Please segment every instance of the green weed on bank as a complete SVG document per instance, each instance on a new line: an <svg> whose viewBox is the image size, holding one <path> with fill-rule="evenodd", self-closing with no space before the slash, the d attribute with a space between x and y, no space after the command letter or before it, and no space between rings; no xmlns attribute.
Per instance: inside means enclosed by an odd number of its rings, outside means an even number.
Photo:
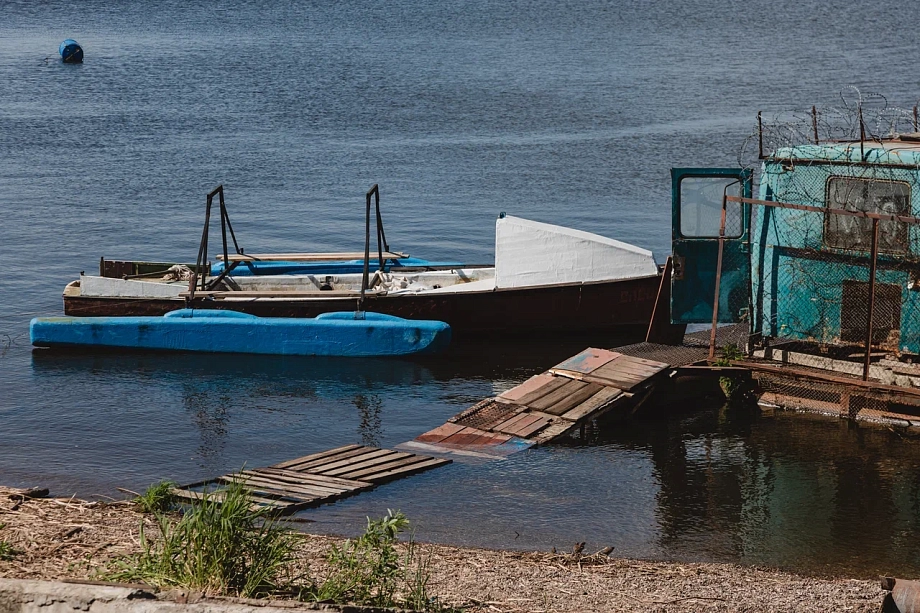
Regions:
<svg viewBox="0 0 920 613"><path fill-rule="evenodd" d="M217 494L205 494L177 521L162 512L153 511L159 534L155 541L148 539L141 524L142 553L120 561L103 575L104 579L125 582L143 582L161 587L172 586L198 590L211 594L227 594L253 598L277 592L287 581L281 577L293 561L295 537L264 516L264 512L253 508L248 492L242 485L234 484Z"/></svg>
<svg viewBox="0 0 920 613"><path fill-rule="evenodd" d="M401 555L397 547L399 535L408 529L409 521L402 512L388 510L387 515L379 520L368 520L364 534L356 539L348 539L340 546L334 545L327 558L330 571L326 579L317 585L310 595L314 600L335 602L341 604L349 603L367 606L407 608L418 611L443 612L455 610L441 604L438 599L429 594L428 585L430 579L429 558L421 556L415 543L410 540Z"/></svg>
<svg viewBox="0 0 920 613"><path fill-rule="evenodd" d="M12 561L20 552L14 548L12 544L6 540L0 539L0 561ZM6 526L6 524L0 524L0 530L3 530Z"/></svg>
<svg viewBox="0 0 920 613"><path fill-rule="evenodd" d="M206 493L191 503L180 518L166 511L175 508L175 500L165 505L162 493L171 491L172 484L152 486L144 496L153 515L158 534L149 539L141 522L141 553L118 560L97 576L103 580L123 582L141 582L161 587L179 587L216 595L228 595L255 598L273 596L296 597L302 600L384 607L396 607L435 613L451 612L429 593L429 562L411 540L402 548L398 536L409 528L409 522L403 513L390 511L380 520L368 520L364 534L333 547L327 557L328 572L322 580L297 572L296 536L276 523L254 504L246 487L238 483L214 493Z"/></svg>
<svg viewBox="0 0 920 613"><path fill-rule="evenodd" d="M177 498L172 491L177 484L171 481L161 481L152 485L142 494L132 501L137 505L139 511L145 513L164 513L174 509L177 503Z"/></svg>

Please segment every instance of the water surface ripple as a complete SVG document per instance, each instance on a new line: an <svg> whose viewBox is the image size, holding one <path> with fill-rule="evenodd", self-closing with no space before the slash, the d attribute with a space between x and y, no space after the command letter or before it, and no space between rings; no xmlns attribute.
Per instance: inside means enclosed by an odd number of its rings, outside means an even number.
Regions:
<svg viewBox="0 0 920 613"><path fill-rule="evenodd" d="M361 245L363 193L379 182L390 244L413 255L481 262L492 259L494 218L500 211L605 234L652 249L661 258L669 252L670 166L733 165L758 112L834 103L837 90L849 84L888 94L893 104L910 107L918 97L913 58L920 33L903 25L904 8L895 4L853 4L840 11L819 0L640 2L473 1L460 3L396 2L192 1L131 3L0 1L0 320L0 483L49 486L59 493L116 495L115 486L138 489L163 476L185 481L352 443L391 445L407 440L484 396L508 388L589 344L609 346L617 339L589 338L510 346L461 348L435 360L393 361L32 352L26 327L30 316L60 313L62 286L106 258L195 259L205 192L222 183L241 244L252 250L351 250ZM415 521L420 538L497 547L566 549L579 540L629 556L738 561L826 573L908 574L920 572L920 442L881 431L786 416L760 418L677 406L674 415L608 429L590 446L535 449L489 465L455 464L307 513L321 532L353 532L370 516L400 507ZM86 48L85 64L65 67L57 58L58 43L71 36Z"/></svg>

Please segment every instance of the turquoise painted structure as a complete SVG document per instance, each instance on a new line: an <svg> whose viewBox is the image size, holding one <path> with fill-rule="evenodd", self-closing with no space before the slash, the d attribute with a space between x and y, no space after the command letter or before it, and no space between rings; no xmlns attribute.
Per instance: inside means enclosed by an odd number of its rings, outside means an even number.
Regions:
<svg viewBox="0 0 920 613"><path fill-rule="evenodd" d="M719 322L751 322L753 332L767 337L835 344L865 345L872 236L870 219L826 213L827 208L920 218L920 140L894 138L886 140L808 144L777 149L762 163L758 200L816 207L822 211L745 204L729 203L720 292ZM873 318L873 343L886 349L920 354L920 224L885 220L879 222L879 252L876 277L876 308ZM699 208L709 225L708 237L684 237L687 216L697 211L682 198L680 182L687 172L675 169L673 186L675 275L682 274L672 282L672 320L676 323L711 323L718 241L711 238L716 209L721 215L721 203L713 189ZM719 187L725 184L728 169L692 169L691 175Z"/></svg>
<svg viewBox="0 0 920 613"><path fill-rule="evenodd" d="M379 313L334 312L307 319L287 318L263 318L235 311L181 309L159 317L50 317L32 319L30 326L31 343L39 347L128 348L177 351L220 352L282 355L359 357L402 356L440 351L450 344L451 330L445 322L408 320Z"/></svg>
<svg viewBox="0 0 920 613"><path fill-rule="evenodd" d="M356 274L363 272L364 260L348 260L346 261L307 262L287 261L263 261L241 262L232 271L231 276L293 275ZM388 259L384 264L383 270L387 272L396 271L400 268L409 267L415 268L436 267L462 267L463 263L450 261L434 262L418 258L400 258L395 260ZM211 265L211 276L219 276L225 267L221 260ZM372 256L371 260L372 266L377 266L377 258Z"/></svg>
<svg viewBox="0 0 920 613"><path fill-rule="evenodd" d="M871 221L776 207L756 207L758 215L753 232L751 258L754 331L768 336L831 343L864 343L871 253ZM897 149L868 141L862 146L853 142L780 148L763 164L759 199L825 208L850 209L920 218L920 150L903 142ZM920 292L913 286L920 270L919 227L913 224L879 221L879 253L876 277L876 311L873 321L873 343L888 344L888 348L920 354ZM862 184L881 186L880 195L862 194ZM844 198L839 197L840 185L849 186ZM843 295L846 291L855 292L850 300ZM879 287L889 303L884 304Z"/></svg>
<svg viewBox="0 0 920 613"><path fill-rule="evenodd" d="M750 198L752 193L752 173L750 169L734 168L675 168L671 170L672 186L672 253L675 267L672 275L671 314L673 323L708 323L712 321L719 242L719 233L723 193ZM737 321L748 307L749 269L745 255L749 240L750 210L736 205L728 210L739 213L727 219L726 235L732 238L724 246L722 280L719 290L719 321L724 323Z"/></svg>

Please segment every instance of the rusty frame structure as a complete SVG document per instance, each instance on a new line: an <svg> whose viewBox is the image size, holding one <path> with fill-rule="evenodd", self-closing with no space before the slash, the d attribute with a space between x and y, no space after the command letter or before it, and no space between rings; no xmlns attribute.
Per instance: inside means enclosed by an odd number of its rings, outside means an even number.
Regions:
<svg viewBox="0 0 920 613"><path fill-rule="evenodd" d="M890 221L915 225L920 224L920 218L909 216L892 215L821 207L732 196L727 195L727 188L723 194L719 235L719 246L715 282L715 291L709 349L709 360L715 359L716 337L719 309L720 285L723 265L722 258L725 240L725 230L728 203L798 210L826 215L836 215L856 217L872 220L872 232L871 249L869 255L869 302L863 348L865 352L863 367L862 380L867 382L869 378L872 345L873 323L876 307L876 278L878 267L879 243L879 221Z"/></svg>

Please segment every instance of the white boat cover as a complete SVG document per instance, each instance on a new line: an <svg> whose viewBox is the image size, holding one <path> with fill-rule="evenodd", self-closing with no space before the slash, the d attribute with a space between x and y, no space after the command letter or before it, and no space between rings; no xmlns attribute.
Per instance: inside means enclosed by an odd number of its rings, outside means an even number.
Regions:
<svg viewBox="0 0 920 613"><path fill-rule="evenodd" d="M507 288L635 278L658 275L658 270L652 252L626 243L591 233L505 215L496 221L496 256L495 260L496 288Z"/></svg>

